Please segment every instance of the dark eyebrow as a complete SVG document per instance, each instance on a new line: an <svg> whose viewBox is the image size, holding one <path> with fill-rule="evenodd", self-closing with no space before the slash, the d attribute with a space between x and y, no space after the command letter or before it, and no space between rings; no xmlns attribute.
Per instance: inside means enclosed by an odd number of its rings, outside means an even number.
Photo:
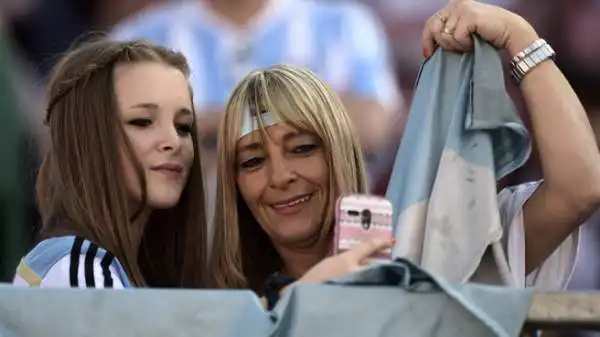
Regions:
<svg viewBox="0 0 600 337"><path fill-rule="evenodd" d="M155 103L139 103L131 106L129 108L136 109L159 110L159 105ZM183 107L178 110L177 114L184 115L193 115L192 111L188 108L187 107Z"/></svg>

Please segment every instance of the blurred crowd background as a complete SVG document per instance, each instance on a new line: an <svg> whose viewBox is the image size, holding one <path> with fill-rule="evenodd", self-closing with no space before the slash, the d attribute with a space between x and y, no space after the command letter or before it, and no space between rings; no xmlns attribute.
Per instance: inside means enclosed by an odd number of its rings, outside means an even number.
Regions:
<svg viewBox="0 0 600 337"><path fill-rule="evenodd" d="M0 0L0 281L10 281L17 261L29 246L34 227L38 220L34 197L34 180L36 169L48 144L48 136L43 124L45 102L44 87L52 67L58 58L75 43L98 32L103 32L152 8L179 1L171 0ZM600 0L548 0L536 1L514 0L488 0L484 2L501 6L524 16L557 51L557 62L579 95L587 109L596 132L600 137ZM374 13L384 28L388 45L392 55L393 73L403 98L395 113L398 117L393 136L391 149L395 149L400 141L416 76L423 59L420 37L422 27L426 19L445 4L447 0L359 0ZM540 177L535 154L527 165L501 184L511 184ZM385 154L378 174L373 181L376 193L384 193L388 174L395 154L393 150ZM596 237L600 238L600 234L591 229L586 232L587 244L582 255L591 256L586 263L595 266L597 258ZM598 268L585 267L586 276L574 281L573 287L593 289L600 288L600 275L587 275ZM507 80L507 86L527 123L527 119L517 88ZM183 0L204 2L214 6L221 2L242 3L246 0ZM353 0L312 0L332 3L343 3Z"/></svg>

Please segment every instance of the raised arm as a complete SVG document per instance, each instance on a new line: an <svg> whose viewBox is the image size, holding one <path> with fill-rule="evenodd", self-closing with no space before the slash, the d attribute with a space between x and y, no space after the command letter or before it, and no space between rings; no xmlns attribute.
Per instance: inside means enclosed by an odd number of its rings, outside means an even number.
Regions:
<svg viewBox="0 0 600 337"><path fill-rule="evenodd" d="M540 64L526 75L520 85L533 126L533 135L539 152L544 181L524 206L523 214L526 248L526 273L536 269L560 244L570 234L580 226L600 205L600 156L594 135L584 108L568 82L554 62L547 61ZM512 57L539 38L531 26L522 20L517 20L519 30L512 34L506 49Z"/></svg>
<svg viewBox="0 0 600 337"><path fill-rule="evenodd" d="M600 206L600 156L592 130L582 104L565 78L552 60L548 59L527 72L520 85L533 126L533 136L539 151L544 181L524 205L522 213L525 236L525 268L527 274L540 266L564 240ZM524 50L539 38L534 29L522 17L501 8L469 0L453 0L429 20L423 34L423 44L426 56L434 50L436 43L446 49L457 51L467 51L472 49L471 34L477 34L497 47L506 51L511 58Z"/></svg>

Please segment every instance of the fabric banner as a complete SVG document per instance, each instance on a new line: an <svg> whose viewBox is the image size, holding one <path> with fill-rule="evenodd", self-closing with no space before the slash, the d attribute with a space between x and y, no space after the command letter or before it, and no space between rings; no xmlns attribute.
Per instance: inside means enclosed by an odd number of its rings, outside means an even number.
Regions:
<svg viewBox="0 0 600 337"><path fill-rule="evenodd" d="M474 37L474 53L456 54L439 49L424 64L420 72L403 137L396 158L386 196L394 205L394 233L397 240L393 253L394 257L407 258L425 269L454 283L462 283L471 279L488 247L493 246L499 250L503 232L497 197L497 181L524 164L532 151L529 135L505 89L502 61L498 51L492 45ZM500 265L502 279L497 283L512 285L502 253L495 256Z"/></svg>
<svg viewBox="0 0 600 337"><path fill-rule="evenodd" d="M141 336L150 337L157 336L265 337L269 336L286 337L316 336L339 337L357 336L390 337L404 336L419 337L439 336L458 337L470 336L487 337L503 337L518 336L526 317L532 299L530 291L471 284L453 286L432 277L406 260L401 260L388 264L377 264L326 284L298 286L287 291L271 313L263 310L259 300L253 293L245 291L179 290L139 290L35 289L0 286L0 337L73 336Z"/></svg>

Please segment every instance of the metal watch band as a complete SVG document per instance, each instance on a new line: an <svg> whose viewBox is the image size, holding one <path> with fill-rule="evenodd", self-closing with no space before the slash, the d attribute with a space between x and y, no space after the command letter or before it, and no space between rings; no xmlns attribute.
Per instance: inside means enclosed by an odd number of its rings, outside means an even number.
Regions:
<svg viewBox="0 0 600 337"><path fill-rule="evenodd" d="M533 43L513 58L511 62L512 74L517 83L521 83L524 77L533 69L543 62L553 58L555 56L555 52L549 44L544 39L539 39Z"/></svg>
<svg viewBox="0 0 600 337"><path fill-rule="evenodd" d="M511 61L515 63L522 59L529 54L536 50L542 46L547 44L547 42L543 39L538 39L532 43L523 50L513 57Z"/></svg>

